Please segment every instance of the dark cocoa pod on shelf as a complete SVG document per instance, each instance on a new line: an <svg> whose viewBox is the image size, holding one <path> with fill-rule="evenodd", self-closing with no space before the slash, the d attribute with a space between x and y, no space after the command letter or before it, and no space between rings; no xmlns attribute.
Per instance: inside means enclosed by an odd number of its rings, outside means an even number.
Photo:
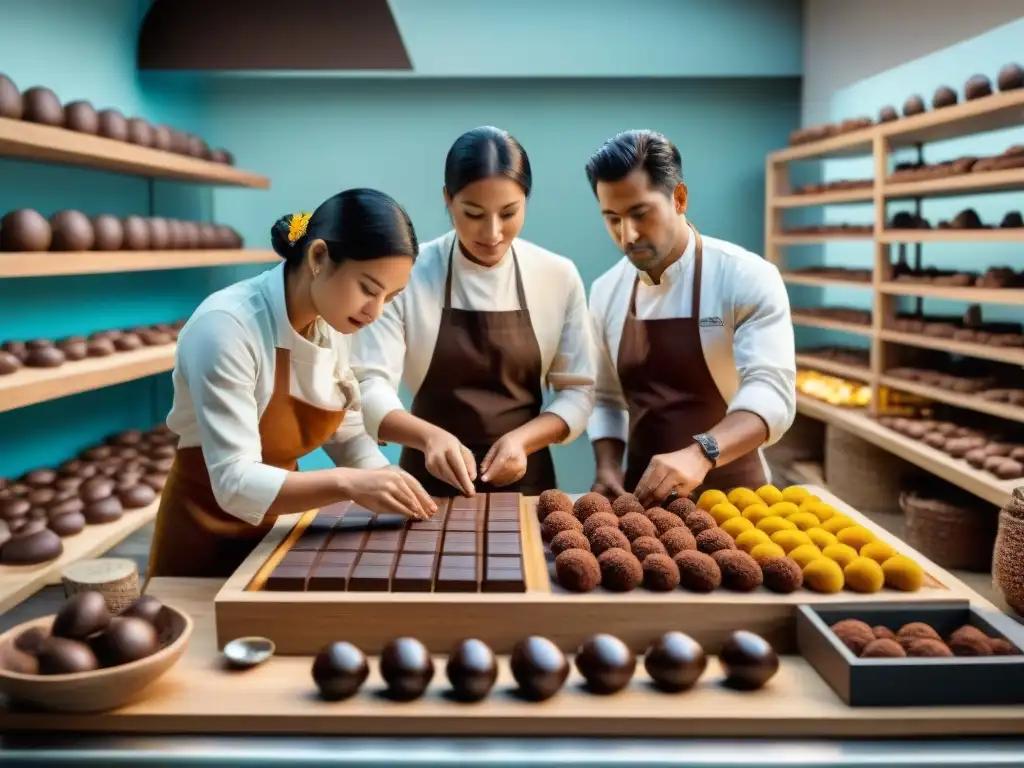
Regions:
<svg viewBox="0 0 1024 768"><path fill-rule="evenodd" d="M57 127L63 127L65 123L64 109L59 99L53 91L41 86L35 86L25 91L22 95L23 103L23 109L22 120Z"/></svg>
<svg viewBox="0 0 1024 768"><path fill-rule="evenodd" d="M903 115L908 117L925 112L925 104L923 98L919 95L915 94L907 98L903 105Z"/></svg>
<svg viewBox="0 0 1024 768"><path fill-rule="evenodd" d="M100 123L99 114L89 101L80 100L64 105L65 125L68 129L85 134L96 135L99 131Z"/></svg>
<svg viewBox="0 0 1024 768"><path fill-rule="evenodd" d="M99 112L99 135L103 137L118 141L126 141L128 136L128 125L124 115L117 110L112 109L105 109Z"/></svg>
<svg viewBox="0 0 1024 768"><path fill-rule="evenodd" d="M95 240L95 236L92 224L87 216L83 212L72 210L65 210L55 213L49 220L52 231L51 251L86 251L92 248Z"/></svg>
<svg viewBox="0 0 1024 768"><path fill-rule="evenodd" d="M965 100L972 100L990 95L992 92L992 84L987 76L979 74L971 76L965 83L964 88Z"/></svg>
<svg viewBox="0 0 1024 768"><path fill-rule="evenodd" d="M92 218L92 224L95 237L93 248L98 251L116 251L122 248L124 241L124 229L122 223L117 217L107 214L103 214Z"/></svg>
<svg viewBox="0 0 1024 768"><path fill-rule="evenodd" d="M13 252L32 252L47 251L50 247L52 240L52 231L49 221L38 212L30 209L20 209L7 213L0 221L0 251Z"/></svg>
<svg viewBox="0 0 1024 768"><path fill-rule="evenodd" d="M997 84L1000 91L1008 91L1024 87L1024 69L1019 65L1015 63L1009 63L1002 68L998 74Z"/></svg>
<svg viewBox="0 0 1024 768"><path fill-rule="evenodd" d="M23 97L14 82L4 74L0 73L0 118L17 120L22 118L23 112Z"/></svg>
<svg viewBox="0 0 1024 768"><path fill-rule="evenodd" d="M134 117L127 120L127 142L144 147L151 147L153 143L153 128L148 122L141 118Z"/></svg>

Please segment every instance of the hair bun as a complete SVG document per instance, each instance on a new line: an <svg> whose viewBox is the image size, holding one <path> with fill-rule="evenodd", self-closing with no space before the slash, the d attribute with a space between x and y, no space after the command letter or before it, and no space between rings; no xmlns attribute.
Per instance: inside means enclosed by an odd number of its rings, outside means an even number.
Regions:
<svg viewBox="0 0 1024 768"><path fill-rule="evenodd" d="M287 214L277 220L271 229L271 244L274 251L282 258L287 260L292 252L293 243L290 239L290 235L292 214Z"/></svg>

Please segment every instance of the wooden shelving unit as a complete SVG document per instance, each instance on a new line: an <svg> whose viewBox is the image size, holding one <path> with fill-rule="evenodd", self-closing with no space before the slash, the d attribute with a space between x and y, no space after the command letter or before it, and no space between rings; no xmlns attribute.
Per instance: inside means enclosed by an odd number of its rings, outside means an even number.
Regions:
<svg viewBox="0 0 1024 768"><path fill-rule="evenodd" d="M892 247L904 244L965 243L1024 243L1024 228L992 228L969 230L935 229L889 230L887 202L1024 190L1024 168L970 173L929 180L892 183L888 181L892 151L926 143L1024 125L1024 88L985 97L815 142L788 147L770 154L766 161L766 212L765 257L778 267L788 285L861 287L872 292L872 323L869 327L817 318L793 308L793 323L869 337L871 367L849 366L809 354L797 354L797 365L871 384L873 409L877 407L883 389L895 390L1014 422L1024 423L1024 408L887 376L899 347L918 348L1024 367L1024 349L965 342L893 330L898 297L938 299L984 305L1024 306L1024 289L941 286L892 280ZM799 412L842 428L999 506L1007 502L1014 486L1024 484L1024 480L1004 481L878 424L869 412L841 408L798 394ZM856 241L872 241L874 254L871 283L786 271L786 247ZM872 158L873 169L871 187L809 194L792 193L789 163L841 157ZM782 215L788 209L861 202L873 204L873 235L786 233Z"/></svg>
<svg viewBox="0 0 1024 768"><path fill-rule="evenodd" d="M117 251L0 253L0 278L43 277L149 271L279 262L280 257L270 250L244 249L237 250L129 251Z"/></svg>

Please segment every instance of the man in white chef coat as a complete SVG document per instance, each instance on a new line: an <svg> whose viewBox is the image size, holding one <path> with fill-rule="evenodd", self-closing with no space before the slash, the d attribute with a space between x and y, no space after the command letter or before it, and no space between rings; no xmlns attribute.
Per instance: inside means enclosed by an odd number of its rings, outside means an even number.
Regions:
<svg viewBox="0 0 1024 768"><path fill-rule="evenodd" d="M589 301L599 354L595 409L587 425L597 465L593 489L610 497L632 491L648 506L707 489L756 488L770 480L760 448L778 441L795 417L795 344L787 293L777 267L736 244L700 235L686 217L688 197L679 150L665 136L647 129L620 133L597 149L585 168L610 236L626 256L594 282Z"/></svg>

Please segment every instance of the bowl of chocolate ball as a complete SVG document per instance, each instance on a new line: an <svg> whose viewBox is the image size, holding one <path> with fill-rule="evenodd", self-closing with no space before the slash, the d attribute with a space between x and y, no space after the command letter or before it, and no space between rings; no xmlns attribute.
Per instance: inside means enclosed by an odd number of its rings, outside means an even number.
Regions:
<svg viewBox="0 0 1024 768"><path fill-rule="evenodd" d="M54 712L81 713L108 711L128 704L176 663L187 647L193 628L193 621L189 616L151 596L142 595L118 615L112 615L103 594L94 589L75 594L65 601L57 613L25 622L0 635L0 691L14 702Z"/></svg>

